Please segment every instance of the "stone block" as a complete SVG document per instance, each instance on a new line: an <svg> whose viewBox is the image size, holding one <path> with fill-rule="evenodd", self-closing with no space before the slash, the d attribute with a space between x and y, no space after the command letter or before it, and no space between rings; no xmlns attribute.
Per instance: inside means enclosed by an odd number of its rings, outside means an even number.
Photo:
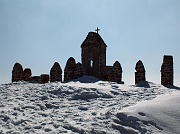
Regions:
<svg viewBox="0 0 180 134"><path fill-rule="evenodd" d="M31 76L30 79L30 81L28 82L33 83L41 83L41 76Z"/></svg>
<svg viewBox="0 0 180 134"><path fill-rule="evenodd" d="M173 56L168 55L164 55L163 60L163 62L161 68L161 84L164 85L173 85L173 76L174 78L173 73Z"/></svg>
<svg viewBox="0 0 180 134"><path fill-rule="evenodd" d="M47 74L43 74L39 77L41 77L41 84L48 83L49 81L49 75Z"/></svg>
<svg viewBox="0 0 180 134"><path fill-rule="evenodd" d="M23 74L24 72L24 81L29 81L31 76L32 75L31 70L30 68L26 68L26 70L25 68Z"/></svg>
<svg viewBox="0 0 180 134"><path fill-rule="evenodd" d="M75 78L74 75L75 68L76 64L75 59L72 57L71 57L67 60L66 65L64 71L64 81L67 81Z"/></svg>
<svg viewBox="0 0 180 134"><path fill-rule="evenodd" d="M136 63L135 70L136 70L135 75L135 84L139 83L141 81L146 81L145 73L145 69L143 64L141 60L140 60Z"/></svg>
<svg viewBox="0 0 180 134"><path fill-rule="evenodd" d="M24 77L23 69L21 64L19 63L15 63L15 64L12 71L12 82L22 81Z"/></svg>
<svg viewBox="0 0 180 134"><path fill-rule="evenodd" d="M53 66L50 71L50 82L54 82L57 81L62 82L62 70L58 62L55 62Z"/></svg>

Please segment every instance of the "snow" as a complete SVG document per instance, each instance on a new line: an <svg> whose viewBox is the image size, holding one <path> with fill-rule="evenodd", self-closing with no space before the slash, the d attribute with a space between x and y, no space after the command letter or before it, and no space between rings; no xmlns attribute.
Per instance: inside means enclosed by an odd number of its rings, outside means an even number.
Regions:
<svg viewBox="0 0 180 134"><path fill-rule="evenodd" d="M142 130L143 129L150 132L151 133L156 133L171 134L169 133L175 134L179 134L180 132L180 127L179 129L180 123L180 98L179 100L180 95L180 91L174 91L174 92L158 96L158 97L152 100L148 101L139 102L137 105L126 108L125 108L120 112L116 114L118 115L125 116L126 120L124 123L126 122L128 126L130 120L127 119L130 117L136 120L132 120L131 123L137 124L132 127L134 127ZM136 122L137 120L138 122L138 123ZM153 126L153 130L152 128Z"/></svg>
<svg viewBox="0 0 180 134"><path fill-rule="evenodd" d="M118 84L114 82L99 81L98 79L92 77L84 76L84 77L71 81L63 83L58 82L52 83L40 84L20 82L5 84L0 85L0 133L65 133L69 134L76 133L88 134L86 133L99 134L115 134L120 133L124 134L147 133L177 134L180 133L179 125L180 119L180 92L179 88L175 87L168 88L161 85L148 82L142 82L134 86Z"/></svg>

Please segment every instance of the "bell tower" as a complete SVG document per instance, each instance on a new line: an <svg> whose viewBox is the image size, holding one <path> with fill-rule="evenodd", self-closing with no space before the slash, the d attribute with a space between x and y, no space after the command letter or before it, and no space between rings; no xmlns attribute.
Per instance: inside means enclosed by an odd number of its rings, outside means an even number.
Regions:
<svg viewBox="0 0 180 134"><path fill-rule="evenodd" d="M81 46L81 56L82 64L84 71L85 75L92 76L97 77L95 78L100 78L100 73L102 68L106 66L106 49L107 45L106 45L101 37L98 33L99 29L97 27L97 33L95 32L89 32L86 38L83 42Z"/></svg>

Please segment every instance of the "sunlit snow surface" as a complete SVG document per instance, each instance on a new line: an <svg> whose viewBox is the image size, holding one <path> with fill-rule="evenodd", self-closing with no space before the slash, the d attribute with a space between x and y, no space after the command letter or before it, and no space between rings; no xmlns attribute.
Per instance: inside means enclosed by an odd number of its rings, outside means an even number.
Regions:
<svg viewBox="0 0 180 134"><path fill-rule="evenodd" d="M167 88L163 86L147 82L141 83L137 86L130 86L118 84L111 82L98 81L98 80L92 77L82 77L82 78L66 83L57 83L37 84L22 82L0 85L0 133L67 133L71 134L75 133L88 134L119 134L117 133L128 134L145 133L149 134L152 133L173 134L180 133L179 125L180 119L180 90Z"/></svg>

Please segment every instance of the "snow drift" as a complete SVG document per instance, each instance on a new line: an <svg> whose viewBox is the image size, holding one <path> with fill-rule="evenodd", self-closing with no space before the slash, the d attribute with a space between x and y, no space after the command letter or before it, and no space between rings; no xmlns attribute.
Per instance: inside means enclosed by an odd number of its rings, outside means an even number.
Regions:
<svg viewBox="0 0 180 134"><path fill-rule="evenodd" d="M123 85L112 82L99 81L92 77L83 77L81 78L70 82L62 83L32 84L33 83L20 82L0 85L0 133L70 133L77 133L84 134L88 133L97 134L115 134L120 133L124 134L149 133L156 133L169 134L180 133L180 129L178 128L180 120L180 96L180 90L169 88L148 82L142 83L140 85L132 86Z"/></svg>

